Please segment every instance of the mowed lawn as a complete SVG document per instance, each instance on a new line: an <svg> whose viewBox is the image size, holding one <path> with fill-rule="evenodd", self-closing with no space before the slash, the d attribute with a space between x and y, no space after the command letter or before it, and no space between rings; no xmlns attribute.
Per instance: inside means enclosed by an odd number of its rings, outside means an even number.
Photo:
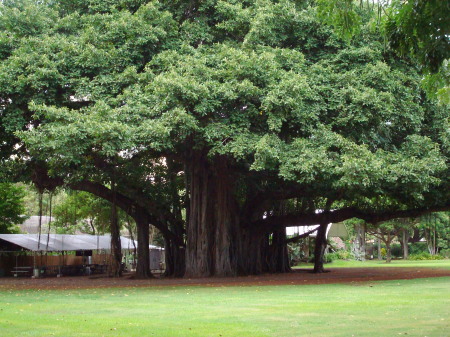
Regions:
<svg viewBox="0 0 450 337"><path fill-rule="evenodd" d="M368 260L364 261L346 260L336 260L330 263L325 264L325 269L342 268L360 268L383 267L403 267L434 268L445 269L450 270L450 259L445 259L441 260L392 260L391 263L387 263L383 260ZM308 268L313 268L313 263L302 263L295 268L303 269Z"/></svg>
<svg viewBox="0 0 450 337"><path fill-rule="evenodd" d="M198 286L188 287L106 288L77 290L0 290L0 336L219 336L282 336L450 336L450 277L409 280L362 283L316 285L253 286L203 287Z"/></svg>

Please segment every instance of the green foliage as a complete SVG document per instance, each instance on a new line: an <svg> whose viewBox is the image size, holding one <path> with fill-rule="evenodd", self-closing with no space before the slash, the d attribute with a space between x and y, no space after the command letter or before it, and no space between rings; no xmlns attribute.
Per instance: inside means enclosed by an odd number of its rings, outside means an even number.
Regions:
<svg viewBox="0 0 450 337"><path fill-rule="evenodd" d="M15 225L22 223L26 218L24 215L25 212L24 201L25 192L23 188L17 185L8 183L0 183L0 233L16 233L20 232L19 228Z"/></svg>
<svg viewBox="0 0 450 337"><path fill-rule="evenodd" d="M344 38L349 40L350 39L359 32L360 28L361 20L360 14L356 12L355 0L317 0L318 11L317 12L320 19L334 26L339 35Z"/></svg>
<svg viewBox="0 0 450 337"><path fill-rule="evenodd" d="M325 255L324 257L326 262L328 263L332 262L336 260L346 260L353 259L354 257L349 251L343 250L338 250L334 252L326 254Z"/></svg>
<svg viewBox="0 0 450 337"><path fill-rule="evenodd" d="M342 1L336 0L319 0L317 4L317 15L324 22L333 26L335 30L342 38L349 40L356 37L359 31L368 28L374 27L382 33L387 41L390 48L403 57L413 57L421 66L425 75L423 85L430 97L439 99L440 103L448 106L450 97L449 90L450 78L448 70L448 64L450 52L450 45L449 41L450 27L448 20L450 9L446 1L437 0L377 1L376 6L374 1L361 0L358 7L357 1L349 0Z"/></svg>
<svg viewBox="0 0 450 337"><path fill-rule="evenodd" d="M444 60L448 59L450 52L449 33L450 35L450 24L448 20L450 9L446 1L434 0L409 0L407 1L393 1L391 10L391 14L387 23L387 30L390 35L390 42L393 48L405 54L409 53L419 60L419 62L432 72L437 72Z"/></svg>
<svg viewBox="0 0 450 337"><path fill-rule="evenodd" d="M410 243L408 244L408 248L410 255L414 255L424 253L422 252L427 252L427 244L423 242L416 242L414 243Z"/></svg>
<svg viewBox="0 0 450 337"><path fill-rule="evenodd" d="M440 212L438 213L433 213L422 216L419 220L418 226L421 236L425 238L427 242L428 247L428 251L432 254L436 254L442 249L450 249L450 216L449 212Z"/></svg>
<svg viewBox="0 0 450 337"><path fill-rule="evenodd" d="M111 204L105 200L96 197L89 193L83 192L70 191L64 201L55 207L53 214L55 218L53 225L58 233L68 233L73 234L77 231L93 234L101 234L108 233L111 219ZM125 217L124 213L119 210L119 223L123 224Z"/></svg>
<svg viewBox="0 0 450 337"><path fill-rule="evenodd" d="M408 259L411 260L439 260L444 259L444 257L440 255L431 255L431 254L427 252L423 252L418 254L413 254L409 255Z"/></svg>
<svg viewBox="0 0 450 337"><path fill-rule="evenodd" d="M439 254L441 256L447 259L450 259L450 249L442 249Z"/></svg>

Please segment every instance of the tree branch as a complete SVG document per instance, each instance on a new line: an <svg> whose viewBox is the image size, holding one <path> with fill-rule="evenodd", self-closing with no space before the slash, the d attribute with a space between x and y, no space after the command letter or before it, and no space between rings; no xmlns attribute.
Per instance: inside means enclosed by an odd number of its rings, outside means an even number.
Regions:
<svg viewBox="0 0 450 337"><path fill-rule="evenodd" d="M317 231L319 227L316 228L302 234L285 240L286 243L293 243L299 241L299 240L307 237L311 234Z"/></svg>
<svg viewBox="0 0 450 337"><path fill-rule="evenodd" d="M315 225L325 223L334 223L341 222L348 219L355 218L359 218L369 223L375 223L382 222L397 218L417 217L424 214L433 212L448 211L450 210L450 203L443 206L427 207L415 209L368 213L370 212L360 210L354 207L350 207L332 211L327 211L320 213L303 213L289 214L281 216L272 216L252 222L249 226L260 228L264 228L270 230L274 228Z"/></svg>
<svg viewBox="0 0 450 337"><path fill-rule="evenodd" d="M156 215L150 213L143 207L121 193L116 192L116 202L118 206L132 217L144 215L148 221L148 223L153 225L160 230L163 235L177 243L179 245L184 245L182 239L169 230L168 226L164 223L160 221ZM88 181L80 181L82 182L73 183L69 185L70 188L91 193L112 203L113 198L113 194L111 190L101 184Z"/></svg>

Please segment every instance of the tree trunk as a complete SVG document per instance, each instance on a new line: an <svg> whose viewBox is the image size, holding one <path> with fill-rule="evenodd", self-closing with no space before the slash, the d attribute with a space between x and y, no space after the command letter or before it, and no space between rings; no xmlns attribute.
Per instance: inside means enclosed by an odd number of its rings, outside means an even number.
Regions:
<svg viewBox="0 0 450 337"><path fill-rule="evenodd" d="M111 277L120 277L122 274L122 268L121 264L122 260L121 244L119 223L118 216L117 204L116 183L115 171L113 168L113 174L111 182L112 199L111 216L111 222L110 226L111 236L111 255L109 273Z"/></svg>
<svg viewBox="0 0 450 337"><path fill-rule="evenodd" d="M135 218L137 229L137 239L138 243L137 248L137 259L136 274L136 278L142 279L149 278L153 277L150 270L149 242L149 224L145 217L137 216Z"/></svg>
<svg viewBox="0 0 450 337"><path fill-rule="evenodd" d="M386 263L390 263L392 258L391 255L391 242L386 242Z"/></svg>
<svg viewBox="0 0 450 337"><path fill-rule="evenodd" d="M177 245L177 243L165 238L165 264L166 266L164 275L168 277L183 277L185 273L185 247Z"/></svg>
<svg viewBox="0 0 450 337"><path fill-rule="evenodd" d="M121 248L120 231L118 221L117 212L117 208L115 203L113 203L112 208L111 231L111 249L110 272L110 276L115 277L120 277L122 274L122 270L121 266L122 256Z"/></svg>
<svg viewBox="0 0 450 337"><path fill-rule="evenodd" d="M407 230L403 230L402 237L402 242L403 254L403 258L404 260L408 259L409 254L408 249L409 233Z"/></svg>
<svg viewBox="0 0 450 337"><path fill-rule="evenodd" d="M354 244L354 248L353 251L356 259L360 261L364 261L365 259L365 253L366 249L365 244L365 227L363 224L359 224L355 226L356 236Z"/></svg>
<svg viewBox="0 0 450 337"><path fill-rule="evenodd" d="M382 260L381 247L381 241L378 237L376 240L377 240L377 250L378 260L382 261L380 260Z"/></svg>
<svg viewBox="0 0 450 337"><path fill-rule="evenodd" d="M233 193L233 181L229 174L226 161L222 158L216 158L214 165L209 163L204 153L195 152L192 157L189 167L190 196L189 217L187 228L186 267L186 277L232 276L237 274L237 262L235 241L238 222L238 210Z"/></svg>
<svg viewBox="0 0 450 337"><path fill-rule="evenodd" d="M269 250L269 254L268 258L269 262L268 264L269 272L274 273L283 273L291 271L291 268L289 263L289 259L286 238L286 231L284 228L273 232L272 237L272 243Z"/></svg>
<svg viewBox="0 0 450 337"><path fill-rule="evenodd" d="M238 243L238 275L256 275L268 271L267 258L267 253L269 246L268 237L267 233L255 231L255 229L241 228L239 232Z"/></svg>
<svg viewBox="0 0 450 337"><path fill-rule="evenodd" d="M239 218L238 215L238 209L234 194L232 177L230 176L227 164L223 158L218 160L214 177L215 181L216 204L215 211L215 222L214 249L213 253L215 258L213 270L213 274L217 276L237 276L237 251L236 244Z"/></svg>
<svg viewBox="0 0 450 337"><path fill-rule="evenodd" d="M214 225L213 221L214 215L214 202L213 198L215 194L212 173L204 155L196 153L192 156L192 161L189 166L190 172L190 212L187 227L186 266L186 277L206 277L212 275L212 253L214 234Z"/></svg>
<svg viewBox="0 0 450 337"><path fill-rule="evenodd" d="M314 273L322 273L325 271L324 268L324 254L326 247L327 243L326 240L326 236L327 224L320 224L320 226L317 232L315 243L314 260Z"/></svg>

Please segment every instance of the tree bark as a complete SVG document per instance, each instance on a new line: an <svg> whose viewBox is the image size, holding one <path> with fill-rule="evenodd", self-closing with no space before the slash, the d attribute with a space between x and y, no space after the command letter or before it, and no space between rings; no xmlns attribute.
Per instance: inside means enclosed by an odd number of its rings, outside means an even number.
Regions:
<svg viewBox="0 0 450 337"><path fill-rule="evenodd" d="M409 237L409 233L407 230L403 230L402 237L402 242L403 254L403 258L404 260L408 259L409 254L408 247Z"/></svg>
<svg viewBox="0 0 450 337"><path fill-rule="evenodd" d="M268 266L271 273L281 273L290 272L291 270L288 253L286 237L286 230L284 229L273 232L272 237L272 243L269 250L269 262Z"/></svg>
<svg viewBox="0 0 450 337"><path fill-rule="evenodd" d="M165 238L165 263L166 267L165 271L164 276L169 277L183 277L185 273L185 247L181 246L167 238Z"/></svg>
<svg viewBox="0 0 450 337"><path fill-rule="evenodd" d="M121 244L119 223L118 216L117 204L116 183L115 171L114 170L111 182L112 199L111 216L110 233L111 231L111 251L110 268L109 273L111 277L121 277L122 273L121 263L122 259Z"/></svg>
<svg viewBox="0 0 450 337"><path fill-rule="evenodd" d="M376 238L377 242L377 254L378 260L382 260L381 247L381 240L378 238Z"/></svg>
<svg viewBox="0 0 450 337"><path fill-rule="evenodd" d="M121 248L120 231L118 221L117 212L117 208L114 201L112 207L111 231L111 249L110 272L110 276L115 277L120 277L122 274L122 270L121 266L122 256Z"/></svg>
<svg viewBox="0 0 450 337"><path fill-rule="evenodd" d="M267 258L267 252L269 245L268 238L268 234L264 232L260 232L247 228L240 228L238 240L238 275L256 275L268 271Z"/></svg>
<svg viewBox="0 0 450 337"><path fill-rule="evenodd" d="M189 166L190 184L190 212L187 227L186 266L186 277L207 277L213 275L213 260L212 256L213 252L214 228L214 198L215 194L213 180L212 172L207 161L206 154L194 152L191 158L191 162Z"/></svg>
<svg viewBox="0 0 450 337"><path fill-rule="evenodd" d="M360 261L364 261L365 259L366 244L365 235L365 228L364 224L358 224L355 226L356 236L354 246L354 254L356 259Z"/></svg>
<svg viewBox="0 0 450 337"><path fill-rule="evenodd" d="M326 239L326 232L328 224L324 223L322 223L319 227L317 234L315 243L314 258L314 273L321 273L325 272L324 267L324 254L326 247L327 244Z"/></svg>
<svg viewBox="0 0 450 337"><path fill-rule="evenodd" d="M386 263L390 263L392 259L391 250L391 242L387 242L385 243L386 245Z"/></svg>
<svg viewBox="0 0 450 337"><path fill-rule="evenodd" d="M208 161L205 153L194 152L189 163L189 189L190 193L189 216L187 227L186 266L186 277L231 276L237 275L239 270L239 263L238 254L243 253L239 249L241 236L239 225L239 209L234 194L234 180L230 173L229 164L224 157L216 157L212 163ZM243 267L241 262L241 267L247 268L246 262ZM245 237L251 241L249 235ZM247 252L249 247L245 247Z"/></svg>
<svg viewBox="0 0 450 337"><path fill-rule="evenodd" d="M135 218L137 229L137 239L138 243L137 248L137 259L136 274L136 278L141 279L149 278L153 277L150 270L149 242L149 224L145 216L135 216Z"/></svg>

